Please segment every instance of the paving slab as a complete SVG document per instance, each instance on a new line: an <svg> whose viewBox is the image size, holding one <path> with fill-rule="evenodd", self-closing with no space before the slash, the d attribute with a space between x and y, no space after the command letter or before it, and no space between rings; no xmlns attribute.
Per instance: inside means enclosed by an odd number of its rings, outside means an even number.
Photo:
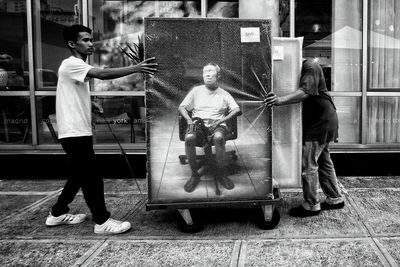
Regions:
<svg viewBox="0 0 400 267"><path fill-rule="evenodd" d="M383 245L386 250L390 255L393 259L397 265L400 265L400 238L396 237L391 237L393 238L379 238L379 242Z"/></svg>
<svg viewBox="0 0 400 267"><path fill-rule="evenodd" d="M138 184L142 193L147 193L147 180L145 179L136 179L136 183L134 178L130 179L104 179L104 189L105 193L128 193L137 194L139 193Z"/></svg>
<svg viewBox="0 0 400 267"><path fill-rule="evenodd" d="M45 197L47 195L0 195L0 211L1 209L0 217L0 221L5 218L11 214L28 206Z"/></svg>
<svg viewBox="0 0 400 267"><path fill-rule="evenodd" d="M372 243L371 239L362 239L340 240L335 239L321 240L276 240L254 241L248 241L246 249L242 243L241 257L239 261L245 264L244 266L320 266L386 266L383 264L384 260L378 250Z"/></svg>
<svg viewBox="0 0 400 267"><path fill-rule="evenodd" d="M62 188L66 181L62 179L58 180L17 180L14 179L10 180L0 180L0 192L39 192L54 191Z"/></svg>
<svg viewBox="0 0 400 267"><path fill-rule="evenodd" d="M351 197L354 201L356 208L362 217L362 219L374 234L392 234L400 235L400 191L387 189L382 189L380 190L359 190L351 192Z"/></svg>
<svg viewBox="0 0 400 267"><path fill-rule="evenodd" d="M47 240L33 241L35 240L2 240L0 243L0 266L71 266L81 257L94 245L94 241L77 241L69 242L65 241Z"/></svg>
<svg viewBox="0 0 400 267"><path fill-rule="evenodd" d="M361 188L371 188L371 189L375 188L379 189L380 188L400 188L400 177L394 176L371 177L362 177L348 176L344 176L342 177L338 177L339 180L346 189Z"/></svg>
<svg viewBox="0 0 400 267"><path fill-rule="evenodd" d="M198 240L196 241L136 241L107 241L102 251L93 259L88 266L153 266L230 266L230 263L234 249L235 241L230 241L224 242L211 240L207 241Z"/></svg>
<svg viewBox="0 0 400 267"><path fill-rule="evenodd" d="M78 195L70 206L71 213L83 213L87 214L89 218L84 222L78 225L66 225L54 227L46 227L44 223L50 209L55 202L56 198L50 200L32 210L30 210L24 214L11 220L4 222L0 225L0 237L54 237L70 238L91 237L99 238L100 236L93 233L94 224L91 220L91 215L85 203L82 195ZM118 195L114 194L106 195L106 204L108 209L111 213L113 218L117 219L121 219L128 215L135 207L142 198L141 196L124 194Z"/></svg>
<svg viewBox="0 0 400 267"><path fill-rule="evenodd" d="M210 238L225 239L237 239L246 237L248 234L248 223L250 215L250 209L216 208L201 209L192 211L192 214L197 222L199 219L203 224L203 229L200 233L189 234L181 232L178 228L178 221L180 216L177 210L158 210L146 211L143 207L134 214L127 218L132 224L132 230L126 234L130 237L140 238L140 236L148 238L175 238L181 238L206 239Z"/></svg>
<svg viewBox="0 0 400 267"><path fill-rule="evenodd" d="M276 228L267 231L261 230L255 226L254 227L250 226L250 236L260 238L280 238L305 237L309 238L323 236L329 237L348 236L366 236L368 233L356 212L346 200L346 205L343 209L339 210L322 211L318 216L303 218L296 218L292 217L288 214L288 210L293 207L300 205L302 201L302 193L298 192L282 192L283 204L279 208L281 219L279 224Z"/></svg>

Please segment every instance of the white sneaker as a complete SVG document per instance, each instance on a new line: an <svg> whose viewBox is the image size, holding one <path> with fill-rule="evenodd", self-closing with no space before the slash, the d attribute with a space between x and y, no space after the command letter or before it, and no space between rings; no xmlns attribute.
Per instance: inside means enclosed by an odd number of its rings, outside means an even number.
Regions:
<svg viewBox="0 0 400 267"><path fill-rule="evenodd" d="M84 214L64 214L57 217L54 216L50 213L47 218L45 224L48 226L54 226L68 224L78 224L82 222L86 219L86 215Z"/></svg>
<svg viewBox="0 0 400 267"><path fill-rule="evenodd" d="M131 228L131 226L130 222L124 221L124 222L109 218L106 222L100 225L99 224L95 224L94 231L96 234L118 234L123 233L127 231Z"/></svg>

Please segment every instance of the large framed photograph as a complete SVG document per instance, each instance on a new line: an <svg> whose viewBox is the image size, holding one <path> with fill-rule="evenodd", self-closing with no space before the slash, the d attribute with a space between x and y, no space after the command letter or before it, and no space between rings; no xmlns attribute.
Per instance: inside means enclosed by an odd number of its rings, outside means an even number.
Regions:
<svg viewBox="0 0 400 267"><path fill-rule="evenodd" d="M160 71L146 81L146 105L148 205L178 205L241 202L271 199L272 191L272 177L271 146L272 127L271 110L265 107L262 101L272 86L271 29L271 20L207 19L194 18L182 19L160 18L145 18L144 48L145 58L156 57Z"/></svg>

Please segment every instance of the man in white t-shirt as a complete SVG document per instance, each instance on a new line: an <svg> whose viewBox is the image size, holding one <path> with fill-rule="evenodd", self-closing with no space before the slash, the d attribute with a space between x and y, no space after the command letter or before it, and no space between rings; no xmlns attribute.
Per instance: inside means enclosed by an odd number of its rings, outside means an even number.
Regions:
<svg viewBox="0 0 400 267"><path fill-rule="evenodd" d="M209 63L203 67L203 77L204 85L194 87L186 96L179 107L180 114L186 119L188 126L188 130L185 136L185 151L193 174L183 187L186 192L193 192L200 180L196 158L196 146L210 147L209 143L215 144L217 166L216 173L216 178L226 189L230 190L234 188L233 182L226 176L225 149L225 141L229 130L226 122L240 114L240 108L231 95L226 91L219 87L218 80L220 77L220 67L214 63Z"/></svg>
<svg viewBox="0 0 400 267"><path fill-rule="evenodd" d="M69 205L73 200L79 189L82 188L83 195L92 215L92 219L95 223L94 232L100 234L116 234L125 232L131 228L131 223L111 219L105 204L103 179L94 175L95 169L94 162L95 156L93 148L91 120L92 104L90 97L89 78L106 79L114 79L138 72L152 74L157 71L157 63L151 63L155 58L150 58L136 65L118 68L103 69L92 67L86 63L87 56L92 54L94 50L91 29L81 25L73 25L65 28L63 32L64 40L71 52L72 56L62 61L58 71L58 80L56 96L56 114L58 129L58 138L71 164L71 176L66 183L61 194L46 220L45 225L52 226L67 224L75 224L83 222L86 218L86 214L69 214ZM102 112L101 108L94 105L98 112Z"/></svg>

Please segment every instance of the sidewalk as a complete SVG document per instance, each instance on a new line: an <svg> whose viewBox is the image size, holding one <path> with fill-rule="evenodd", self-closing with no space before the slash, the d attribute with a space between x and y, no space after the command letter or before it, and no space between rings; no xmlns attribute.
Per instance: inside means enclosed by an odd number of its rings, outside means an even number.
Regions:
<svg viewBox="0 0 400 267"><path fill-rule="evenodd" d="M89 220L79 225L72 226L46 227L44 223L50 207L55 201L65 181L59 180L0 180L0 266L212 266L400 266L400 177L339 177L346 197L346 206L343 210L325 211L318 216L310 218L293 218L288 216L289 207L301 204L301 190L281 190L284 202L280 208L281 222L274 230L260 230L252 217L252 210L248 208L210 209L204 215L205 229L197 234L186 234L179 231L176 225L176 211L168 210L145 211L146 195L140 195L133 180L105 180L106 203L114 218L131 221L133 228L128 233L114 236L102 236L93 234L93 223ZM82 195L78 195L71 207L71 212L81 212L90 214L84 202ZM141 189L146 188L145 181L140 181Z"/></svg>

